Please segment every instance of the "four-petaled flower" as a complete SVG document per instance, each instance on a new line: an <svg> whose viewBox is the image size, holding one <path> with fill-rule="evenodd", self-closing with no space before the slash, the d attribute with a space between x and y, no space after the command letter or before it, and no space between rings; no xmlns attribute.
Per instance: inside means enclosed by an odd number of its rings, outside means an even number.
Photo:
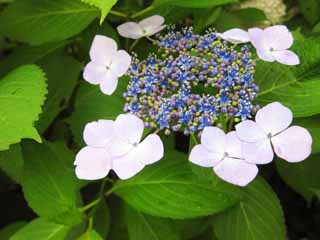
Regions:
<svg viewBox="0 0 320 240"><path fill-rule="evenodd" d="M310 134L306 129L299 126L293 126L289 127L293 119L293 115L290 109L277 102L273 102L260 109L257 113L255 118L255 122L251 120L247 120L240 123L235 126L238 137L243 141L243 146L242 146L244 158L249 162L260 164L265 164L271 162L274 156L273 149L277 156L286 160L289 162L299 162L304 160L311 154L312 142L312 138Z"/></svg>
<svg viewBox="0 0 320 240"><path fill-rule="evenodd" d="M127 71L131 63L131 57L126 51L122 50L117 50L117 46L116 42L112 39L101 35L96 35L93 41L90 51L90 57L91 61L86 65L83 75L84 79L90 83L95 85L99 84L101 90L104 94L111 95L116 89L118 82L118 78L124 75Z"/></svg>
<svg viewBox="0 0 320 240"><path fill-rule="evenodd" d="M137 23L138 22L127 22L118 26L117 28L118 32L122 37L134 39L138 39L143 37L147 37L155 34L159 32L165 28L164 21L165 21L163 17L158 15L154 15L154 16L149 17Z"/></svg>
<svg viewBox="0 0 320 240"><path fill-rule="evenodd" d="M77 155L75 160L76 170L76 174L79 179L93 180L103 178L112 170L117 174L120 179L127 179L135 175L139 172L146 166L160 160L163 156L163 144L159 136L155 134L149 134L140 144L144 128L143 121L134 115L130 114L120 114L115 121L109 120L101 120L89 123L85 126L83 137L87 146L81 149Z"/></svg>
<svg viewBox="0 0 320 240"><path fill-rule="evenodd" d="M245 186L255 178L258 172L258 168L253 162L249 162L244 159L242 153L242 144L237 136L235 130L226 134L220 129L216 127L205 127L201 135L201 144L196 145L192 150L188 159L195 164L204 167L213 167L214 172L222 179L230 183L241 186Z"/></svg>

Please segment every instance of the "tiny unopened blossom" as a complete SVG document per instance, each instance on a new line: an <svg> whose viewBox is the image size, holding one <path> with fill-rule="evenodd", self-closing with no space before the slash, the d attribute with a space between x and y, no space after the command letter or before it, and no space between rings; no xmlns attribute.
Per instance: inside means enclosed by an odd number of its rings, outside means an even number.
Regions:
<svg viewBox="0 0 320 240"><path fill-rule="evenodd" d="M154 15L154 16L149 17L140 21L141 22L127 22L118 26L117 28L118 32L122 37L134 39L139 39L139 38L151 36L159 32L165 28L164 21L165 21L163 17L158 15Z"/></svg>
<svg viewBox="0 0 320 240"><path fill-rule="evenodd" d="M143 121L134 115L130 114L120 114L115 121L109 120L100 120L96 122L92 122L87 124L84 130L83 138L87 146L81 149L76 156L75 164L76 166L76 174L79 179L94 180L103 178L112 170L122 179L127 179L135 175L142 170L145 166L153 163L161 159L164 151L162 142L159 136L155 134L150 134L140 143L144 128Z"/></svg>
<svg viewBox="0 0 320 240"><path fill-rule="evenodd" d="M201 134L201 144L196 145L191 151L189 158L190 161L195 164L204 167L213 167L214 172L222 179L230 183L241 186L245 186L253 180L258 173L258 169L255 163L248 162L243 158L242 151L242 144L234 131L225 134L222 130L216 127L206 127Z"/></svg>
<svg viewBox="0 0 320 240"><path fill-rule="evenodd" d="M118 78L124 75L127 71L131 63L131 57L126 51L122 50L117 50L117 45L115 41L111 38L99 35L96 35L93 41L90 51L90 57L91 61L87 64L84 70L83 76L85 80L92 84L99 85L101 90L104 94L110 95L116 90L118 82Z"/></svg>
<svg viewBox="0 0 320 240"><path fill-rule="evenodd" d="M251 42L256 49L259 58L265 61L272 62L277 61L283 64L288 65L296 65L300 63L299 57L293 52L288 49L293 45L294 39L291 33L286 26L282 25L275 25L277 26L272 26L265 29L256 28L252 28L248 30Z"/></svg>
<svg viewBox="0 0 320 240"><path fill-rule="evenodd" d="M260 164L265 164L271 162L274 157L274 152L279 157L289 162L299 162L304 160L311 154L312 144L312 138L309 132L305 128L298 126L293 126L289 127L293 119L293 115L290 109L277 102L273 102L258 110L254 121L250 120L246 120L240 123L235 126L238 137L243 141L243 155L248 162Z"/></svg>
<svg viewBox="0 0 320 240"><path fill-rule="evenodd" d="M218 33L217 36L229 42L236 44L250 42L250 38L248 32L244 30L237 28L233 28L235 29L231 29L222 33Z"/></svg>

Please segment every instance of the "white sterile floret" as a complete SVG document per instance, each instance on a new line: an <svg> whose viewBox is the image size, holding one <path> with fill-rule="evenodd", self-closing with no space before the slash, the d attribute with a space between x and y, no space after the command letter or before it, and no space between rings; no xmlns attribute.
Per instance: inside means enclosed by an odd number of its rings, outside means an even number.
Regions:
<svg viewBox="0 0 320 240"><path fill-rule="evenodd" d="M102 92L107 95L110 95L116 90L118 82L118 78L124 75L127 71L131 63L131 57L126 51L122 50L117 50L117 45L115 41L111 38L99 35L96 35L93 41L90 51L90 57L91 61L87 64L84 70L83 76L85 80L92 84L99 85Z"/></svg>
<svg viewBox="0 0 320 240"><path fill-rule="evenodd" d="M214 172L222 179L230 183L241 186L245 186L253 180L258 173L258 168L254 163L246 161L243 157L241 146L242 148L241 142L234 131L225 134L222 130L216 127L206 127L201 134L201 144L195 145L190 154L189 159L194 164L204 167L213 167Z"/></svg>
<svg viewBox="0 0 320 240"><path fill-rule="evenodd" d="M247 161L259 164L265 164L271 162L274 156L274 151L277 156L286 160L289 162L299 162L304 160L311 154L312 146L312 138L309 132L305 128L298 126L293 126L289 127L293 119L293 115L290 109L277 102L273 102L260 109L257 113L255 119L257 121L247 120L236 125L236 133L243 142L243 155Z"/></svg>
<svg viewBox="0 0 320 240"><path fill-rule="evenodd" d="M85 128L83 136L87 146L81 149L77 155L75 160L76 170L76 174L79 179L93 180L103 178L112 170L122 179L127 179L135 175L143 169L147 165L151 164L160 160L163 156L164 151L163 144L159 136L155 134L151 134L141 141L144 128L144 122L133 114L120 114L115 121L107 120L100 120L96 122L88 123Z"/></svg>
<svg viewBox="0 0 320 240"><path fill-rule="evenodd" d="M143 37L147 37L155 34L159 32L165 28L164 21L165 21L163 17L158 15L154 15L154 16L149 17L139 22L127 22L118 26L117 28L118 32L122 37L134 39L138 39Z"/></svg>
<svg viewBox="0 0 320 240"><path fill-rule="evenodd" d="M231 29L222 33L218 33L217 35L221 38L229 42L236 44L245 43L250 41L250 38L248 32L241 29L235 28L233 29Z"/></svg>

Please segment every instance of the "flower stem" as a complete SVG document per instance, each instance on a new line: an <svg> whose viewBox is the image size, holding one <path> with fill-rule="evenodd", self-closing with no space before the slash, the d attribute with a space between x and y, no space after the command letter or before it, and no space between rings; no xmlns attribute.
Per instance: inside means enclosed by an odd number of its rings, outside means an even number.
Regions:
<svg viewBox="0 0 320 240"><path fill-rule="evenodd" d="M131 17L134 18L140 17L140 16L145 14L149 12L150 10L151 12L154 8L153 4L152 6L151 4L150 6L132 15Z"/></svg>
<svg viewBox="0 0 320 240"><path fill-rule="evenodd" d="M84 212L85 211L97 205L101 200L101 198L98 198L88 204L81 208L80 207L80 211Z"/></svg>
<svg viewBox="0 0 320 240"><path fill-rule="evenodd" d="M126 14L115 10L111 10L110 9L109 14L116 16L123 17L123 18L127 18L130 17Z"/></svg>
<svg viewBox="0 0 320 240"><path fill-rule="evenodd" d="M195 144L199 144L199 143L195 135L193 134L195 133L192 133L190 134L192 139Z"/></svg>
<svg viewBox="0 0 320 240"><path fill-rule="evenodd" d="M140 39L137 39L134 41L133 42L129 48L130 53L138 43Z"/></svg>

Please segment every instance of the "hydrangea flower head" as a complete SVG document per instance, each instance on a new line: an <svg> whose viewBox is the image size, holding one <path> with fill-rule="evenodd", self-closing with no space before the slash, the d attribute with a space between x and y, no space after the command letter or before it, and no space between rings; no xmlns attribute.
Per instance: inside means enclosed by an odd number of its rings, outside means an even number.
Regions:
<svg viewBox="0 0 320 240"><path fill-rule="evenodd" d="M258 168L254 163L246 161L242 154L242 144L234 131L225 134L222 130L216 127L206 127L201 134L201 144L196 145L192 150L189 157L190 162L203 167L213 167L214 172L222 179L230 183L241 186L245 186L255 178L258 173Z"/></svg>
<svg viewBox="0 0 320 240"><path fill-rule="evenodd" d="M243 154L246 160L254 163L265 164L271 162L274 156L273 150L277 156L286 160L289 162L299 162L304 160L311 154L312 146L312 138L310 134L306 129L299 126L293 126L289 127L293 119L293 115L290 109L277 102L273 102L260 109L257 113L255 119L257 121L247 120L236 125L236 133L243 142Z"/></svg>
<svg viewBox="0 0 320 240"><path fill-rule="evenodd" d="M87 64L84 70L83 76L85 80L92 84L99 85L101 90L104 94L111 95L116 89L118 82L118 78L124 75L127 71L131 63L131 57L126 51L122 50L117 50L117 45L115 41L111 38L99 35L96 35L93 41L90 51L90 57L91 61Z"/></svg>
<svg viewBox="0 0 320 240"><path fill-rule="evenodd" d="M127 22L117 27L118 32L122 37L134 39L139 39L139 38L151 36L159 32L165 28L164 21L165 21L163 17L158 15L154 15L138 22Z"/></svg>

